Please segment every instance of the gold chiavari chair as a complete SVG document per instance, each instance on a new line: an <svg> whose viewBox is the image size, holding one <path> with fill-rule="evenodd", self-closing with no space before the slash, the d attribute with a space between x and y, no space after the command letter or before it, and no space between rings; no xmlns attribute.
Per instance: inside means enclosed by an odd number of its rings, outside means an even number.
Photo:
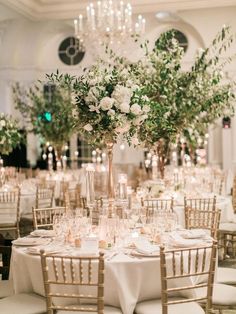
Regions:
<svg viewBox="0 0 236 314"><path fill-rule="evenodd" d="M232 192L232 203L234 211L235 214L236 212L236 175L234 178Z"/></svg>
<svg viewBox="0 0 236 314"><path fill-rule="evenodd" d="M208 210L209 211L203 210L194 209L187 207L185 207L185 217L186 229L202 229L209 230L209 232L212 238L217 239L219 229L220 215L220 210L216 210L212 211Z"/></svg>
<svg viewBox="0 0 236 314"><path fill-rule="evenodd" d="M224 259L228 256L230 256L234 258L236 255L236 223L234 222L228 222L224 223L221 223L219 227L219 238L221 243L223 247L223 259Z"/></svg>
<svg viewBox="0 0 236 314"><path fill-rule="evenodd" d="M219 195L222 195L224 190L225 178L225 174L215 174L213 177L213 181L211 185L211 192Z"/></svg>
<svg viewBox="0 0 236 314"><path fill-rule="evenodd" d="M49 208L53 206L54 194L54 186L50 187L46 187L38 185L37 184L36 191L36 202L35 207L38 208Z"/></svg>
<svg viewBox="0 0 236 314"><path fill-rule="evenodd" d="M155 314L182 313L189 313L200 314L205 313L209 314L213 310L212 301L214 277L216 262L216 256L217 246L215 242L211 246L207 246L195 248L173 249L166 250L162 245L160 251L161 286L162 291L161 295L161 299L141 302L136 306L135 311L136 314ZM205 312L199 304L199 302L205 302ZM188 294L188 298L184 297Z"/></svg>
<svg viewBox="0 0 236 314"><path fill-rule="evenodd" d="M48 254L41 250L41 259L46 298L47 300L47 313L52 314L56 312L57 314L64 313L86 313L111 314L122 314L120 309L109 306L104 306L104 258L103 253L99 253L99 257L57 256ZM72 292L73 288L76 290Z"/></svg>
<svg viewBox="0 0 236 314"><path fill-rule="evenodd" d="M141 203L143 207L150 209L160 211L158 210L165 211L173 211L174 201L174 199L172 198L168 199L152 198L148 199L148 198L146 199L141 199Z"/></svg>
<svg viewBox="0 0 236 314"><path fill-rule="evenodd" d="M55 217L62 217L64 213L65 215L66 209L65 207L55 207L53 208L33 208L33 224L34 230L42 228L43 229L52 229L53 227L53 221Z"/></svg>
<svg viewBox="0 0 236 314"><path fill-rule="evenodd" d="M173 198L167 199L151 198L149 199L141 199L141 204L142 206L145 210L147 219L151 218L154 214L156 212L173 212L174 200Z"/></svg>
<svg viewBox="0 0 236 314"><path fill-rule="evenodd" d="M187 207L194 209L202 210L203 211L209 211L207 210L214 211L216 208L216 196L212 197L214 198L189 198L185 197L184 200L184 205L185 209Z"/></svg>
<svg viewBox="0 0 236 314"><path fill-rule="evenodd" d="M4 212L4 217L6 214L6 218L2 218L0 222L0 232L3 231L14 231L15 233L16 238L20 236L19 224L20 218L20 188L17 188L11 191L1 192L0 193L0 208L1 212Z"/></svg>
<svg viewBox="0 0 236 314"><path fill-rule="evenodd" d="M101 198L96 200L95 201L94 205L91 209L90 216L91 214L92 220L92 224L94 225L98 225L99 221L99 218L102 213L103 203L103 199Z"/></svg>
<svg viewBox="0 0 236 314"><path fill-rule="evenodd" d="M60 206L64 206L65 205L64 200L65 202L65 194L69 187L69 182L67 181L61 181L60 184L60 194L59 201Z"/></svg>
<svg viewBox="0 0 236 314"><path fill-rule="evenodd" d="M81 196L81 188L79 184L77 184L75 188L65 188L64 193L64 201L63 205L67 207L68 209L72 210L78 208L83 208L84 206L84 201L82 197Z"/></svg>

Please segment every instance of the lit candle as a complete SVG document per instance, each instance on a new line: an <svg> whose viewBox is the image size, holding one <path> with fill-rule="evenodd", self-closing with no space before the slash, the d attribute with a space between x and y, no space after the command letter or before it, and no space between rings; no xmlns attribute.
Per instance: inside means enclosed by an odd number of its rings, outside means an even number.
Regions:
<svg viewBox="0 0 236 314"><path fill-rule="evenodd" d="M81 13L79 16L79 32L83 32L83 16Z"/></svg>
<svg viewBox="0 0 236 314"><path fill-rule="evenodd" d="M146 23L145 17L144 19L143 17L142 22L141 31L143 35L145 33Z"/></svg>
<svg viewBox="0 0 236 314"><path fill-rule="evenodd" d="M74 21L74 27L75 35L77 38L78 34L78 22L76 18Z"/></svg>

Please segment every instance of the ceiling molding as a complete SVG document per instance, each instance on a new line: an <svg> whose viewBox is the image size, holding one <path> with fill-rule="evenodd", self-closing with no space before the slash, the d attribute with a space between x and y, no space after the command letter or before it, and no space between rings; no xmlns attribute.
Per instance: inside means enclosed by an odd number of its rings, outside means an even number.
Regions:
<svg viewBox="0 0 236 314"><path fill-rule="evenodd" d="M32 20L72 19L73 18L80 13L84 13L88 0L16 0L0 0L0 3L16 11L26 17ZM222 0L152 0L129 0L133 7L134 13L147 13L154 12L162 10L179 11L196 9L213 8L231 6L236 6L235 0L224 0L222 4Z"/></svg>

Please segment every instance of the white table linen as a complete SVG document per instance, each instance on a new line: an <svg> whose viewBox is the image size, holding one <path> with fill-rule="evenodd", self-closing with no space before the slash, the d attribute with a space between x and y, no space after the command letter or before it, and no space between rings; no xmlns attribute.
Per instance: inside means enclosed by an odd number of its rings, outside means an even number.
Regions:
<svg viewBox="0 0 236 314"><path fill-rule="evenodd" d="M119 253L109 260L109 257L105 262L105 293L104 297L106 305L120 307L125 314L132 314L137 303L143 301L162 297L161 296L160 265L160 257L140 258L136 258L128 256L123 253ZM31 255L27 253L26 248L13 246L11 268L11 274L13 281L15 293L28 293L33 292L43 296L44 294L44 289L40 257L39 255Z"/></svg>

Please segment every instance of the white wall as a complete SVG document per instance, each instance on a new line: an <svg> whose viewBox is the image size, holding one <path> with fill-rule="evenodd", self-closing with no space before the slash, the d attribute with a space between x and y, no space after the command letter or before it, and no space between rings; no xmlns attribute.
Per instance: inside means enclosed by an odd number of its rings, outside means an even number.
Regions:
<svg viewBox="0 0 236 314"><path fill-rule="evenodd" d="M0 5L0 111L10 113L19 117L15 111L11 95L11 84L16 81L20 81L27 85L38 79L44 79L46 73L50 73L58 69L62 72L68 72L75 75L80 74L82 68L88 66L93 62L96 51L88 50L82 63L78 66L67 66L62 64L58 57L57 51L60 43L66 36L73 35L73 30L72 21L48 21L34 22L26 19ZM234 31L236 31L236 5L235 7L181 11L177 13L180 19L174 23L168 22L162 23L155 18L155 13L146 15L147 23L147 29L146 36L153 44L161 32L174 27L182 31L187 35L189 42L189 47L185 56L184 61L183 68L186 69L190 67L197 48L208 46L216 34L221 28L223 24L231 25ZM209 159L210 163L222 165L222 136L221 121L210 133L209 152ZM142 153L133 149L127 150L123 154L117 147L117 162L138 162L142 160ZM232 146L229 167L236 166L236 129L236 117L232 122ZM130 42L126 47L126 54L132 60L137 59L140 53L136 45ZM227 68L229 77L236 78L236 63L232 62ZM37 151L31 147L29 158L33 161L33 152ZM235 51L236 44L235 43L230 53ZM31 143L36 142L31 138Z"/></svg>

